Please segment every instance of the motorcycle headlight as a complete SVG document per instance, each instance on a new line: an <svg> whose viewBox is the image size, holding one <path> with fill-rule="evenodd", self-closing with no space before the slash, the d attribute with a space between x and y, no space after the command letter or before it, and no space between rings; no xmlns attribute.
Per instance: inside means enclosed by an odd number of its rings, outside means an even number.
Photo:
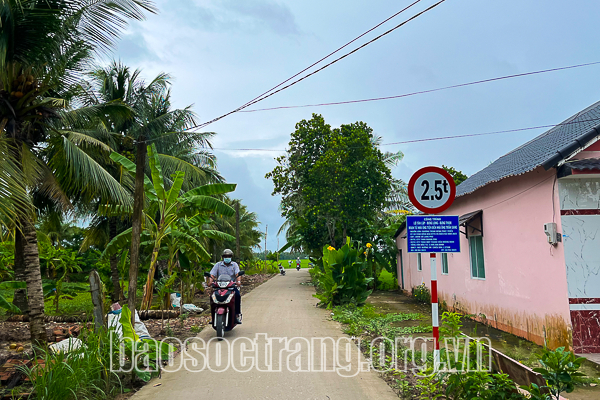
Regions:
<svg viewBox="0 0 600 400"><path fill-rule="evenodd" d="M219 287L222 288L226 288L229 284L229 282L223 281L219 281L218 284Z"/></svg>

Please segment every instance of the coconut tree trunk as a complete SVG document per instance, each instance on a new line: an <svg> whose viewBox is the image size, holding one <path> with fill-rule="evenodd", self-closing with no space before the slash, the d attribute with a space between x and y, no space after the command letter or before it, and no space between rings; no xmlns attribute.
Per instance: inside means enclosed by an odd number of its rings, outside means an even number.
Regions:
<svg viewBox="0 0 600 400"><path fill-rule="evenodd" d="M23 250L24 248L23 256L25 276L25 280L27 284L27 290L29 313L31 339L39 345L47 343L47 338L44 320L44 302L37 241L36 230L31 220L24 218L21 221L21 227L24 241Z"/></svg>
<svg viewBox="0 0 600 400"><path fill-rule="evenodd" d="M145 143L145 138L142 134L138 139L136 146L136 168L134 198L134 206L132 220L132 232L130 256L129 282L128 293L128 305L131 311L132 324L135 324L135 315L136 299L137 281L139 265L139 254L141 237L142 219L142 213L144 205L144 173L147 151Z"/></svg>
<svg viewBox="0 0 600 400"><path fill-rule="evenodd" d="M110 256L109 260L111 272L111 279L113 287L112 298L113 303L120 301L123 297L122 292L120 285L120 280L118 266L118 260L116 254L111 256ZM109 240L112 240L117 234L117 223L115 218L109 218Z"/></svg>
<svg viewBox="0 0 600 400"><path fill-rule="evenodd" d="M20 281L26 281L25 272L25 266L23 257L24 253L24 238L21 230L17 228L15 231L15 243L14 266L14 270L15 280ZM13 304L19 308L25 316L29 311L28 305L27 294L26 289L19 289L14 292Z"/></svg>

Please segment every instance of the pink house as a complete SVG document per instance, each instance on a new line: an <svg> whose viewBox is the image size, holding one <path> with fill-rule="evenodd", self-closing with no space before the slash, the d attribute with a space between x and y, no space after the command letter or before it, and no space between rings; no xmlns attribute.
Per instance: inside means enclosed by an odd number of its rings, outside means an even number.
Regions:
<svg viewBox="0 0 600 400"><path fill-rule="evenodd" d="M479 320L500 329L552 348L567 346L579 353L600 353L600 140L600 101L541 135L506 154L459 185L455 203L442 214L459 216L462 232L460 254L437 254L439 299L449 308L476 315ZM406 229L403 225L397 232L399 286L408 290L422 283L430 286L430 267L429 254L407 253Z"/></svg>

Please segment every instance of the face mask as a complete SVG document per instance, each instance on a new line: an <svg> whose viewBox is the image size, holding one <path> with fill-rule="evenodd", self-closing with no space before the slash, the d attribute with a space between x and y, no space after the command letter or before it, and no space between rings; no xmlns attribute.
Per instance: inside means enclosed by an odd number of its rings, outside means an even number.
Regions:
<svg viewBox="0 0 600 400"><path fill-rule="evenodd" d="M227 264L231 263L231 260L233 259L229 258L224 258L224 262Z"/></svg>

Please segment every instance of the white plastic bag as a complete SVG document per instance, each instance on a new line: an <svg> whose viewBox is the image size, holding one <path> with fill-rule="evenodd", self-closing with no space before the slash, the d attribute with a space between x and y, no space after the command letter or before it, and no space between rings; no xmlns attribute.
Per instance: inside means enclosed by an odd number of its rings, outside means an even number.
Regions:
<svg viewBox="0 0 600 400"><path fill-rule="evenodd" d="M181 304L181 297L176 293L171 293L170 298L172 307L177 308L179 308Z"/></svg>
<svg viewBox="0 0 600 400"><path fill-rule="evenodd" d="M109 329L113 328L118 337L122 339L122 326L120 323L121 313L116 314L108 313L108 325ZM147 329L144 323L140 319L137 310L135 312L135 319L134 330L140 339L147 339L151 338Z"/></svg>
<svg viewBox="0 0 600 400"><path fill-rule="evenodd" d="M72 338L65 339L59 342L49 345L49 348L55 353L68 353L78 349L82 346L86 347L80 339L71 337Z"/></svg>
<svg viewBox="0 0 600 400"><path fill-rule="evenodd" d="M200 313L205 310L193 304L185 304L182 306L182 310L186 312Z"/></svg>

